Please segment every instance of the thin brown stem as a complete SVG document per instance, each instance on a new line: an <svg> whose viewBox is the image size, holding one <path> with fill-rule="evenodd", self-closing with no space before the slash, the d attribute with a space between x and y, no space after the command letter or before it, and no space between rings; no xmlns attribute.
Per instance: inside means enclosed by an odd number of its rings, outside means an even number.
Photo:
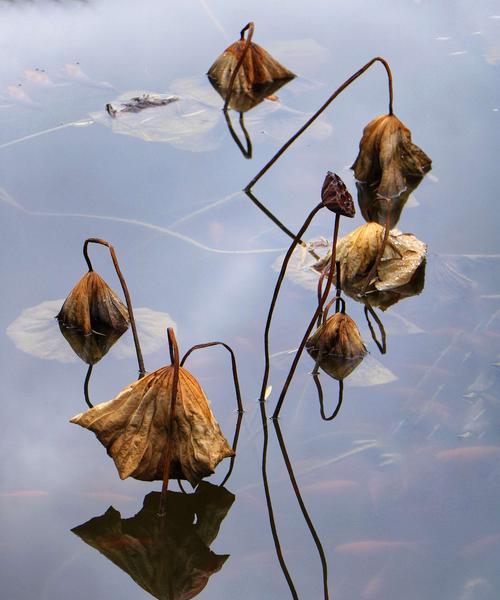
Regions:
<svg viewBox="0 0 500 600"><path fill-rule="evenodd" d="M299 597L284 558L275 519L269 483L267 475L267 453L269 440L268 421L266 413L266 404L264 400L259 401L263 431L263 449L261 466L263 483L270 526L276 553L280 566L290 591L293 600L298 600Z"/></svg>
<svg viewBox="0 0 500 600"><path fill-rule="evenodd" d="M132 302L125 279L121 271L113 245L105 240L97 238L89 238L84 241L83 252L89 271L94 271L88 254L88 244L93 243L103 245L107 247L110 253L116 273L119 279L123 291L127 306L134 342L139 370L139 379L143 377L146 373L136 325L133 311Z"/></svg>
<svg viewBox="0 0 500 600"><path fill-rule="evenodd" d="M280 290L286 271L289 262L293 253L301 238L309 226L314 217L324 205L320 202L311 212L306 219L303 225L295 237L287 252L283 261L273 294L267 317L264 335L265 366L260 396L260 400L264 402L269 376L270 367L269 346L269 334L273 315Z"/></svg>
<svg viewBox="0 0 500 600"><path fill-rule="evenodd" d="M88 368L84 382L84 395L85 401L89 408L93 408L93 405L90 400L89 393L89 384L93 368L93 364L90 364Z"/></svg>
<svg viewBox="0 0 500 600"><path fill-rule="evenodd" d="M185 362L191 353L197 350L219 345L224 347L230 354L233 379L237 403L237 413L243 413L244 411L239 384L236 360L235 355L230 346L223 342L216 341L195 345L186 352L181 361L180 366L183 366Z"/></svg>
<svg viewBox="0 0 500 600"><path fill-rule="evenodd" d="M169 408L169 415L166 433L167 439L166 448L164 453L163 474L163 481L158 516L166 516L166 504L172 457L173 449L173 441L175 430L175 415L177 399L180 366L179 361L179 352L173 328L168 328L167 333L168 337L169 349L172 365L174 369L173 376L171 398Z"/></svg>
<svg viewBox="0 0 500 600"><path fill-rule="evenodd" d="M337 301L335 311L339 312L340 308L341 298L341 291L342 293L341 284L341 270L340 261L336 260L336 295ZM344 308L343 312L345 312L345 302L344 304Z"/></svg>
<svg viewBox="0 0 500 600"><path fill-rule="evenodd" d="M339 394L338 398L337 405L333 413L328 417L326 416L324 406L324 399L323 392L319 377L317 373L313 373L313 378L317 388L319 401L320 405L320 410L321 418L326 421L330 421L334 419L338 414L340 410L343 400L343 381L338 379L339 387Z"/></svg>
<svg viewBox="0 0 500 600"><path fill-rule="evenodd" d="M240 41L244 41L244 33L248 30L245 46L233 72L229 83L223 110L226 111L228 110L230 100L232 95L234 84L235 79L241 67L247 53L250 47L251 41L254 31L254 22L250 22L240 31Z"/></svg>
<svg viewBox="0 0 500 600"><path fill-rule="evenodd" d="M278 421L274 421L275 430L290 481L303 516L316 546L319 555L322 568L323 582L323 594L324 600L329 600L328 579L328 565L323 547L306 507L301 494L285 444Z"/></svg>
<svg viewBox="0 0 500 600"><path fill-rule="evenodd" d="M374 57L360 69L339 86L326 101L298 131L287 141L250 182L246 187L245 191L250 190L284 153L303 132L316 120L337 97L359 77L367 71L375 62L380 62L384 67L386 71L388 79L389 95L389 114L393 115L393 82L391 70L389 65L385 59L381 57Z"/></svg>
<svg viewBox="0 0 500 600"><path fill-rule="evenodd" d="M237 446L239 438L243 416L244 412L238 412L237 422L236 424L234 437L233 438L232 449L234 453L232 457L230 458L230 462L228 470L226 475L222 481L219 485L219 487L223 487L229 479L232 473L235 463Z"/></svg>
<svg viewBox="0 0 500 600"><path fill-rule="evenodd" d="M328 297L331 287L333 279L335 260L336 262L336 247L338 236L340 218L340 214L336 212L332 246L332 254L330 262L330 269L325 289L323 295L309 324L293 360L291 367L279 397L277 405L271 419L277 419L285 398L290 384L294 375L307 341L319 315L322 313L323 307Z"/></svg>
<svg viewBox="0 0 500 600"><path fill-rule="evenodd" d="M243 132L245 139L247 147L245 148L241 142L232 125L231 119L228 111L224 111L225 118L230 134L245 158L250 159L252 158L252 142L244 123L244 116L241 112L239 118L239 123L240 127Z"/></svg>
<svg viewBox="0 0 500 600"><path fill-rule="evenodd" d="M364 312L365 316L372 338L377 346L381 354L385 354L387 350L386 335L385 329L382 322L372 307L366 304L364 306ZM381 335L381 340L379 341L377 337L374 329L370 320L369 315L371 315L377 324Z"/></svg>

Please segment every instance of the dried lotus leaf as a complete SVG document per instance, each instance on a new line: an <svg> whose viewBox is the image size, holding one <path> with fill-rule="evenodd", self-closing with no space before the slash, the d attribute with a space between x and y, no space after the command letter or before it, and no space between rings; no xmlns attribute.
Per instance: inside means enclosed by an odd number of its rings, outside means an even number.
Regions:
<svg viewBox="0 0 500 600"><path fill-rule="evenodd" d="M102 278L94 271L88 271L79 281L72 290L65 301L57 317L60 323L67 327L73 327L87 335L93 331L98 333L109 328L123 332L128 328L129 318L128 311L119 298Z"/></svg>
<svg viewBox="0 0 500 600"><path fill-rule="evenodd" d="M232 89L235 94L248 94L254 87L265 86L278 81L286 82L296 76L276 60L265 50L251 41L235 78ZM219 89L228 90L232 76L248 42L242 38L229 46L214 62L207 73L209 78ZM272 94L275 90L267 91L266 95Z"/></svg>
<svg viewBox="0 0 500 600"><path fill-rule="evenodd" d="M353 319L346 314L341 312L337 312L326 320L309 338L306 344L306 348L311 351L318 352L322 355L325 354L351 359L366 355L366 350L357 326Z"/></svg>
<svg viewBox="0 0 500 600"><path fill-rule="evenodd" d="M372 120L365 128L359 147L359 153L352 167L357 180L371 184L376 184L376 190L379 195L385 198L394 198L398 196L407 188L407 177L421 177L431 169L431 160L419 147L412 143L410 130L394 115L382 115Z"/></svg>
<svg viewBox="0 0 500 600"><path fill-rule="evenodd" d="M62 334L73 350L84 362L90 365L94 365L105 355L124 333L124 330L118 330L100 326L100 333L95 333L85 334L80 330L74 327L67 327L60 322L59 327Z"/></svg>
<svg viewBox="0 0 500 600"><path fill-rule="evenodd" d="M163 480L163 468L168 440L165 432L172 430L168 410L171 401L174 371L174 366L166 366L131 384L113 399L74 417L71 422L93 431L113 459L121 479L129 477L147 481ZM207 399L197 380L184 368L180 367L172 441L172 460L170 466L170 478L186 479L194 486L203 478L213 473L218 463L224 458L233 456L234 452L223 435L210 407Z"/></svg>

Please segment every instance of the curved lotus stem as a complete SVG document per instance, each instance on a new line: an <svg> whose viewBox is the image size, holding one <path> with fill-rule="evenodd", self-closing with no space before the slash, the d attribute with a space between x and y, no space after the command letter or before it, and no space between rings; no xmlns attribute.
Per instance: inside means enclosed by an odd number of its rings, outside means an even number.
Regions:
<svg viewBox="0 0 500 600"><path fill-rule="evenodd" d="M226 98L223 109L224 111L228 111L229 102L231 98L233 90L234 82L237 74L240 68L249 49L254 31L254 22L250 22L240 31L240 40L243 41L244 39L244 34L248 29L248 33L245 46L238 62L232 74L228 87Z"/></svg>
<svg viewBox="0 0 500 600"><path fill-rule="evenodd" d="M265 362L265 366L263 379L260 396L260 400L264 401L268 381L270 368L269 345L269 334L272 318L279 293L286 271L288 264L293 253L301 238L309 226L314 217L324 205L321 201L311 212L306 219L303 225L295 237L286 254L276 283L267 317L264 336ZM337 224L337 215L336 222Z"/></svg>
<svg viewBox="0 0 500 600"><path fill-rule="evenodd" d="M162 517L166 515L166 504L170 470L172 455L173 435L175 424L175 413L178 388L180 364L179 363L179 352L173 328L169 327L167 331L169 350L172 365L174 368L171 398L169 409L169 413L168 428L166 432L167 438L167 443L164 457L163 472L163 480L158 517Z"/></svg>
<svg viewBox="0 0 500 600"><path fill-rule="evenodd" d="M330 417L326 417L324 407L324 400L322 388L318 374L319 373L313 373L313 378L317 388L320 405L320 410L321 418L326 421L330 421L334 419L338 414L340 410L343 400L343 380L338 380L339 386L339 392L337 405L334 411Z"/></svg>
<svg viewBox="0 0 500 600"><path fill-rule="evenodd" d="M246 150L234 130L232 124L228 111L224 111L224 114L228 128L233 139L242 153L245 158L250 159L252 158L252 154L253 152L251 139L249 134L245 126L244 121L244 117L243 113L239 113L239 123L240 127L243 132L247 146Z"/></svg>
<svg viewBox="0 0 500 600"><path fill-rule="evenodd" d="M93 408L93 405L90 400L88 388L89 388L89 384L93 368L94 367L91 363L88 368L86 376L84 382L84 395L85 401L89 408Z"/></svg>
<svg viewBox="0 0 500 600"><path fill-rule="evenodd" d="M339 86L319 109L312 116L274 155L251 181L245 188L245 191L251 189L256 183L273 165L281 156L306 129L312 124L341 93L376 62L380 62L384 67L386 71L388 79L389 97L389 115L393 115L393 82L391 70L387 61L381 57L374 57L360 69Z"/></svg>
<svg viewBox="0 0 500 600"><path fill-rule="evenodd" d="M386 334L385 329L382 322L372 307L366 304L364 306L364 312L367 323L373 340L377 346L381 354L385 354L387 350L386 338ZM381 341L378 340L375 332L369 317L370 314L378 325L381 337Z"/></svg>
<svg viewBox="0 0 500 600"><path fill-rule="evenodd" d="M274 513L269 483L267 475L267 452L269 439L268 422L266 411L266 403L262 398L259 402L260 408L263 432L263 449L261 466L263 483L271 531L277 557L282 571L290 591L293 600L300 600L293 581L285 561L281 547L277 528Z"/></svg>
<svg viewBox="0 0 500 600"><path fill-rule="evenodd" d="M323 311L323 315L322 320L323 324L325 324L327 320L329 311L331 307L335 302L336 306L336 313L340 312L345 315L345 311L346 305L344 299L339 296L335 296L333 299L328 302ZM341 309L339 311L337 307Z"/></svg>
<svg viewBox="0 0 500 600"><path fill-rule="evenodd" d="M324 600L329 600L328 579L328 566L325 553L318 535L313 524L301 495L299 486L296 480L291 462L289 458L284 440L279 425L279 421L274 421L275 430L286 468L292 486L298 503L302 513L315 544L321 561L323 578L323 594Z"/></svg>
<svg viewBox="0 0 500 600"><path fill-rule="evenodd" d="M88 266L89 272L94 271L88 253L88 244L93 243L106 246L109 250L115 270L120 282L125 298L131 326L139 369L139 379L143 377L146 373L145 367L136 326L131 299L126 282L121 271L113 245L105 240L97 238L89 238L85 240L83 248L83 255Z"/></svg>
<svg viewBox="0 0 500 600"><path fill-rule="evenodd" d="M183 366L190 354L194 351L212 346L221 345L230 353L234 386L236 395L238 419L236 424L234 437L233 439L232 448L235 453L230 459L230 462L227 474L219 485L219 487L223 487L228 480L233 470L236 457L236 452L244 409L240 391L236 360L235 355L230 346L222 342L209 342L207 343L195 345L186 352L181 361L180 366Z"/></svg>
<svg viewBox="0 0 500 600"><path fill-rule="evenodd" d="M345 303L341 297L341 290L340 267L340 262L336 260L336 294L334 300L336 301L336 305L335 312L339 312L341 302L343 302L342 312L345 313ZM322 294L323 293L322 288L324 278L326 274L326 268L321 273L318 283L317 293L318 297L318 306L321 302ZM317 320L317 327L319 327L321 323L322 318L320 313ZM330 307L332 303L330 302L325 309L327 314ZM323 314L323 322L327 322L326 321L325 311Z"/></svg>
<svg viewBox="0 0 500 600"><path fill-rule="evenodd" d="M330 268L324 293L309 324L297 351L279 397L272 419L277 419L290 384L307 341L317 320L319 315L322 313L323 307L328 297L331 288L336 260L336 247L338 236L340 218L340 214L336 212L333 237L332 242L332 254L330 264Z"/></svg>
<svg viewBox="0 0 500 600"><path fill-rule="evenodd" d="M240 390L237 369L236 359L233 351L230 346L223 342L216 341L196 345L189 349L185 354L180 362L180 366L183 366L190 354L194 351L201 349L219 345L224 347L231 355L231 362L233 378L237 402L237 413L243 413L244 411Z"/></svg>

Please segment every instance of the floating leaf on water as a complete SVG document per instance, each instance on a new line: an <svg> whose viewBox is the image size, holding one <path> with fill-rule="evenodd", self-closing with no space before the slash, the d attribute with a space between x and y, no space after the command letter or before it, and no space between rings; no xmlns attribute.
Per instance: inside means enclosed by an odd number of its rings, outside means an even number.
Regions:
<svg viewBox="0 0 500 600"><path fill-rule="evenodd" d="M194 486L203 478L213 473L216 466L222 459L235 455L223 435L202 389L197 380L184 368L180 367L175 406L174 423L170 422L171 413L169 409L171 402L174 383L174 366L170 365L159 369L134 382L123 390L114 398L74 417L71 421L95 433L114 461L121 480L130 477L147 481L162 480L169 441L166 431L172 432L170 448L171 458L169 477L175 479L186 479Z"/></svg>
<svg viewBox="0 0 500 600"><path fill-rule="evenodd" d="M397 376L379 361L369 354L368 354L359 366L349 377L346 381L346 386L351 387L368 387L376 385L381 385L391 383L399 379Z"/></svg>
<svg viewBox="0 0 500 600"><path fill-rule="evenodd" d="M379 195L385 198L395 198L407 188L407 177L422 177L431 167L431 160L419 147L412 143L410 130L394 115L382 115L372 120L365 128L360 143L358 156L352 167L357 180L371 184L376 184L376 190Z"/></svg>
<svg viewBox="0 0 500 600"><path fill-rule="evenodd" d="M74 528L72 532L111 561L130 576L136 583L150 594L160 600L187 600L196 596L205 588L211 575L220 570L229 555L217 555L208 548L214 540L222 523L236 497L223 488L202 482L193 495L169 491L167 495L168 515L166 520L158 518L159 492L152 492L145 496L142 509L133 517L125 519L112 506L102 515Z"/></svg>
<svg viewBox="0 0 500 600"><path fill-rule="evenodd" d="M75 362L76 358L65 339L61 335L57 324L54 318L64 301L63 299L45 301L35 306L24 309L21 313L7 328L6 333L18 349L28 354L42 359L55 360L64 363ZM151 354L164 346L164 333L167 328L176 325L167 313L156 311L145 307L141 307L134 310L138 330L141 341L141 347L144 354ZM119 342L111 349L110 354L119 359L135 357L135 350L131 336L120 337ZM106 340L99 340L100 345Z"/></svg>

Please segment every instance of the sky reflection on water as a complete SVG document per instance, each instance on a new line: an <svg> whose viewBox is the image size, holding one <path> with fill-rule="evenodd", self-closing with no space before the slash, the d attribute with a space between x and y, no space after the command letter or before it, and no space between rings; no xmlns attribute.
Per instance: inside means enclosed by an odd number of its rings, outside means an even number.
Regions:
<svg viewBox="0 0 500 600"><path fill-rule="evenodd" d="M240 191L284 141L347 76L376 54L389 59L395 79L395 112L412 131L414 141L433 158L433 169L403 207L398 226L429 245L423 291L379 313L387 332L387 353L382 356L371 339L361 304L347 298L349 314L357 321L370 354L346 381L344 405L336 421L321 422L310 357L304 355L281 415L281 430L304 499L328 558L331 596L337 600L391 598L457 600L494 600L500 587L499 438L500 289L495 170L498 151L500 8L498 1L435 3L385 0L370 7L366 2L243 3L230 7L216 1L141 5L128 2L0 3L0 37L4 55L0 77L0 210L2 214L2 326L3 388L0 503L3 515L1 541L3 593L8 600L147 597L131 578L70 532L113 506L126 519L140 512L145 496L160 486L132 480L120 481L112 463L94 437L67 422L85 407L82 389L86 364L42 359L15 340L22 312L66 295L83 270L81 246L87 236L103 237L115 245L135 305L174 320L181 347L216 339L228 341L237 353L245 408L234 471L225 488L236 497L209 549L217 555L230 555L198 598L290 598L278 561L270 531L260 469L263 437L258 397L263 365L263 326L276 277L275 264L291 241ZM388 106L383 72L374 67L336 102L255 187L254 194L293 232L318 200L326 170L338 171L356 198L352 171L363 126ZM231 137L220 109L222 102L202 75L250 18L256 22L255 39L300 77L278 91L279 103L264 102L244 116L253 145L253 159L245 159ZM91 120L123 92L137 90L186 94L187 84L199 110L206 110L212 126L186 145L146 142L138 136L120 134ZM269 425L268 476L281 546L300 598L323 597L319 557L295 500L271 421ZM300 336L314 308L315 295L291 275L285 282L271 334L273 407ZM191 356L189 369L200 379L226 437L231 440L237 421L227 358L215 350ZM94 369L90 389L93 403L108 400L137 377L130 330ZM150 372L168 362L167 346L155 332L145 365ZM306 238L331 237L330 215L319 214ZM95 257L99 272L117 290L111 264L104 254ZM321 375L329 406L337 394L336 383ZM45 325L58 334L55 303L46 314ZM359 209L353 223L341 223L341 236L365 222ZM219 483L228 469L223 462L209 482ZM370 373L378 373L378 385L366 385Z"/></svg>

